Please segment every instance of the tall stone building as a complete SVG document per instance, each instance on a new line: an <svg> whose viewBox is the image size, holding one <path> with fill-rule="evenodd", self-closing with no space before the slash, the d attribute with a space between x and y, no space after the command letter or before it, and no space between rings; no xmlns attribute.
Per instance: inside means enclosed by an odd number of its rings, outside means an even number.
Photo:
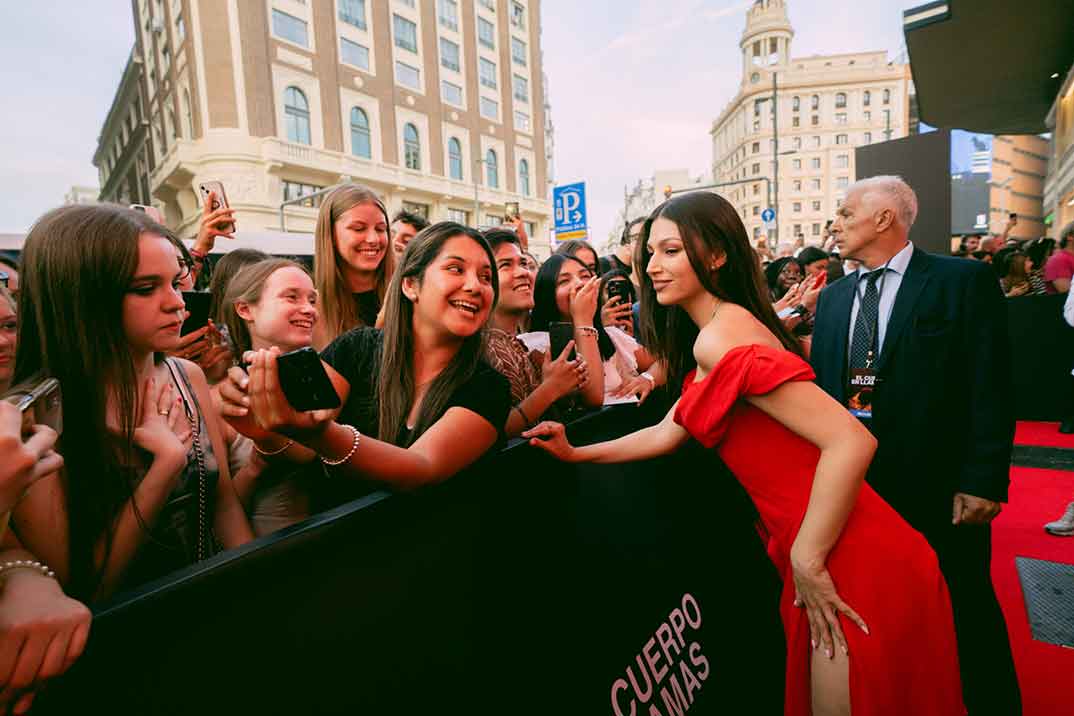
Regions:
<svg viewBox="0 0 1074 716"><path fill-rule="evenodd" d="M888 61L886 51L795 58L790 50L795 33L790 23L785 0L756 0L747 12L746 26L741 38L742 76L739 91L711 126L714 182L739 182L719 190L738 208L752 238L766 237L788 243L801 234L810 244L821 241L825 221L832 218L847 186L855 180L855 147L907 136L910 119L911 72L908 65ZM761 215L769 205L776 210L775 231L767 230Z"/></svg>
<svg viewBox="0 0 1074 716"><path fill-rule="evenodd" d="M195 234L200 211L197 184L207 180L222 180L241 230L281 229L280 205L343 181L356 180L377 189L393 212L403 207L437 221L449 219L475 225L499 224L507 202L517 201L536 245L546 244L551 213L548 197L550 138L540 44L540 0L132 0L137 42L102 133L94 162L100 170L101 199L152 203L163 209L169 225L185 236ZM313 197L284 209L286 230L311 232L320 198Z"/></svg>

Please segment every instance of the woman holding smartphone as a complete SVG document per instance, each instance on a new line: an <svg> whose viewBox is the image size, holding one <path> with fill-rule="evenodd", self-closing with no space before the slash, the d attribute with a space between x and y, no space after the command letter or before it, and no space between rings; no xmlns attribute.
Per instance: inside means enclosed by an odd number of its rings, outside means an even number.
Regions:
<svg viewBox="0 0 1074 716"><path fill-rule="evenodd" d="M683 381L682 395L661 423L610 442L574 448L566 439L562 425L547 422L526 433L532 443L569 462L630 462L673 452L692 438L717 452L753 499L766 534L769 553L785 582L780 609L787 641L785 714L797 716L853 713L857 716L896 713L954 716L964 715L951 605L937 559L927 542L863 481L877 442L855 417L815 385L798 343L776 318L763 277L736 209L717 194L699 192L670 199L653 212L643 230L642 328L650 348L667 361L673 377Z"/></svg>
<svg viewBox="0 0 1074 716"><path fill-rule="evenodd" d="M276 349L254 351L248 374L233 368L229 381L221 386L224 413L238 430L251 436L263 453L280 452L296 442L315 452L326 466L345 475L381 482L400 489L411 489L446 479L473 463L499 442L511 403L508 381L484 362L481 332L496 302L499 289L493 254L479 232L445 221L426 228L408 243L386 296L384 329L356 328L338 337L321 355L343 405L341 409L300 412L291 407L280 386Z"/></svg>
<svg viewBox="0 0 1074 716"><path fill-rule="evenodd" d="M177 346L184 307L179 287L189 269L178 262L175 237L142 213L109 205L66 206L47 213L36 222L25 241L25 291L15 374L16 383L40 374L57 378L63 388L62 407L66 420L59 447L66 461L62 472L37 481L13 512L12 528L22 545L51 567L74 595L91 600L101 599L123 586L133 586L214 554L218 545L236 547L253 537L232 485L226 463L216 459L225 449L220 421L212 409L205 377L196 364L163 355Z"/></svg>
<svg viewBox="0 0 1074 716"><path fill-rule="evenodd" d="M348 184L338 188L323 198L315 229L314 283L321 300L320 318L315 331L314 346L322 348L350 329L361 326L374 326L385 299L386 290L394 272L394 259L389 244L389 217L383 202L370 188L356 184Z"/></svg>

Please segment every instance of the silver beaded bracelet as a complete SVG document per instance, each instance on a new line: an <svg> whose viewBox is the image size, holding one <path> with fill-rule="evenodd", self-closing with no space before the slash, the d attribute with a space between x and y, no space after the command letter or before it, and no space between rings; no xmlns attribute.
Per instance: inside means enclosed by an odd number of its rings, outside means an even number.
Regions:
<svg viewBox="0 0 1074 716"><path fill-rule="evenodd" d="M6 572L18 569L29 569L40 572L43 576L54 579L56 578L55 572L46 565L36 560L12 560L0 564L0 578L2 578Z"/></svg>
<svg viewBox="0 0 1074 716"><path fill-rule="evenodd" d="M574 329L583 335L589 335L594 337L598 337L599 333L595 327L589 326L576 326Z"/></svg>
<svg viewBox="0 0 1074 716"><path fill-rule="evenodd" d="M353 442L349 452L344 456L337 460L331 460L322 456L320 459L325 465L332 466L337 466L349 461L351 457L355 454L359 446L361 434L353 425L341 424L341 426L350 430L353 434Z"/></svg>

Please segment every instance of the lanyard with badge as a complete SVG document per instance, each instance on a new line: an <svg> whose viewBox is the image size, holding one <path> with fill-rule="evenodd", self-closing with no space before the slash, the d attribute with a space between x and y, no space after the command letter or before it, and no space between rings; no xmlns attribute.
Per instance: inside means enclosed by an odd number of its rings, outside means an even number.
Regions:
<svg viewBox="0 0 1074 716"><path fill-rule="evenodd" d="M864 367L850 367L848 377L847 406L852 415L864 420L871 420L873 416L873 395L878 379L874 367L880 351L879 338L880 304L885 280L891 262L890 258L882 269L877 285L877 312L869 329L868 342L869 348L867 353ZM855 293L858 300L859 312L864 309L864 292L855 287ZM859 280L859 286L864 282Z"/></svg>

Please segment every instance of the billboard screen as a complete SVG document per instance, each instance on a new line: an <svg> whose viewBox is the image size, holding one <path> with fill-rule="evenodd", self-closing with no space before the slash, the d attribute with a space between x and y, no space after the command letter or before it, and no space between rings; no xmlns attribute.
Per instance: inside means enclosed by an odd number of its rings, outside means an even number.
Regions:
<svg viewBox="0 0 1074 716"><path fill-rule="evenodd" d="M989 232L990 203L992 183L993 135L972 133L961 130L950 130L951 231L951 235L982 234ZM921 132L931 132L935 129L922 123Z"/></svg>

